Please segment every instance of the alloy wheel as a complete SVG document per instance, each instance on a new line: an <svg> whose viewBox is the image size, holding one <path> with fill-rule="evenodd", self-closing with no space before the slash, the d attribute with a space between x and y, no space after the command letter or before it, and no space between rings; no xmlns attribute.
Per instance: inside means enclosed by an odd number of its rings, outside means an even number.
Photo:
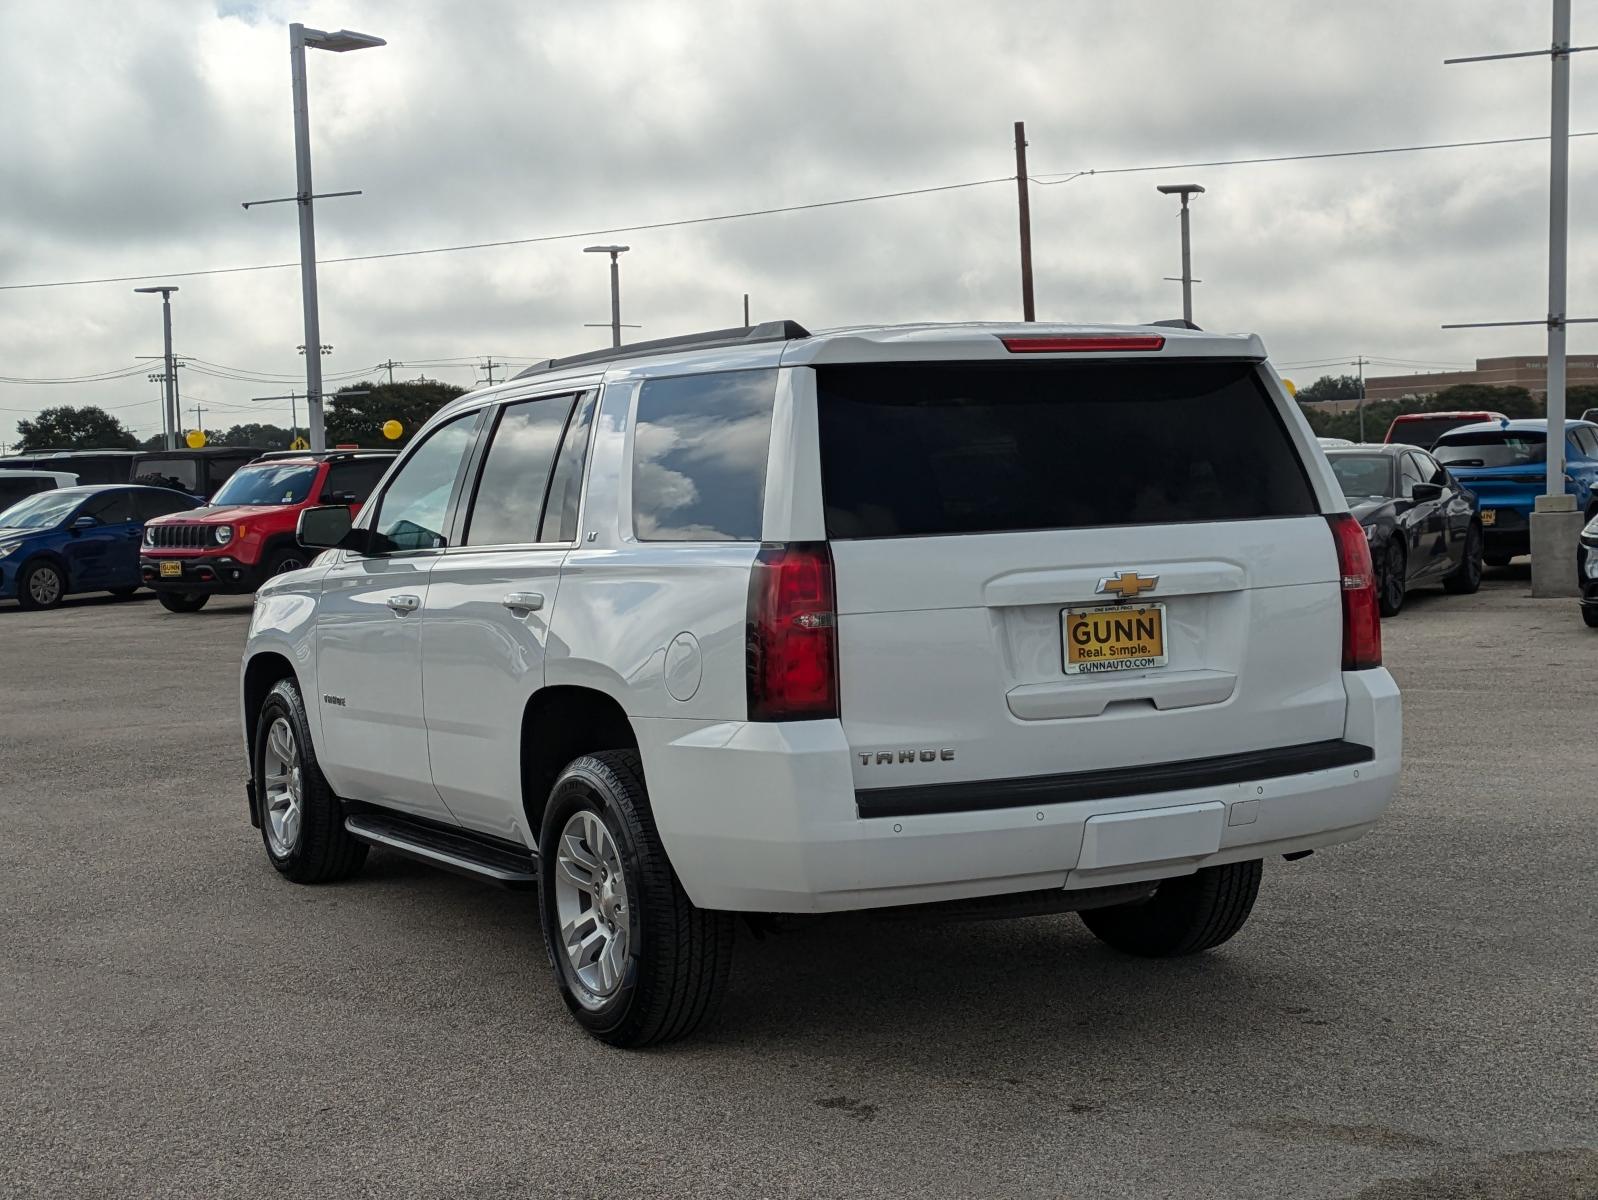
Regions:
<svg viewBox="0 0 1598 1200"><path fill-rule="evenodd" d="M585 1007L596 1008L617 991L623 979L630 941L630 914L626 882L617 844L597 812L581 808L568 819L558 840L554 885L559 934L571 971L588 995L579 989L576 994Z"/></svg>
<svg viewBox="0 0 1598 1200"><path fill-rule="evenodd" d="M273 575L280 575L288 572L302 569L307 564L299 558L291 556L282 560L276 567Z"/></svg>
<svg viewBox="0 0 1598 1200"><path fill-rule="evenodd" d="M262 762L263 788L267 838L272 852L281 858L290 854L298 842L302 818L303 778L295 735L286 718L278 717L269 728Z"/></svg>
<svg viewBox="0 0 1598 1200"><path fill-rule="evenodd" d="M1395 612L1402 606L1405 597L1406 585L1406 559L1402 547L1395 542L1389 545L1381 580L1385 603L1388 609Z"/></svg>
<svg viewBox="0 0 1598 1200"><path fill-rule="evenodd" d="M60 575L53 567L44 566L34 569L28 581L28 589L31 599L40 607L51 607L60 600L62 592L62 581Z"/></svg>

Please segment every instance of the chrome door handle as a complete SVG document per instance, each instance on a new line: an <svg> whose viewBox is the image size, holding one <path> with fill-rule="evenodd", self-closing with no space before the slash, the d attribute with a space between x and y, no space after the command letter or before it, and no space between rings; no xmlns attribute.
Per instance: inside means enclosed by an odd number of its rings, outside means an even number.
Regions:
<svg viewBox="0 0 1598 1200"><path fill-rule="evenodd" d="M397 614L411 613L420 607L420 599L417 595L402 594L389 597L386 602L387 606Z"/></svg>
<svg viewBox="0 0 1598 1200"><path fill-rule="evenodd" d="M515 613L528 613L542 609L544 602L544 597L541 593L531 592L513 592L505 596L501 602L504 607Z"/></svg>

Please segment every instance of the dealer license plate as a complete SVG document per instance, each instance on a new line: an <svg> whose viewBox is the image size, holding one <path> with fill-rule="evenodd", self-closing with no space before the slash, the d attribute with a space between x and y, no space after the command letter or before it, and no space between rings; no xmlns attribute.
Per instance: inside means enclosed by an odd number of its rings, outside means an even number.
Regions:
<svg viewBox="0 0 1598 1200"><path fill-rule="evenodd" d="M1077 607L1063 609L1061 615L1065 674L1136 670L1163 667L1168 661L1164 636L1165 604L1152 603L1136 605Z"/></svg>
<svg viewBox="0 0 1598 1200"><path fill-rule="evenodd" d="M1491 526L1495 524L1497 514L1495 509L1482 509L1479 515L1483 526Z"/></svg>
<svg viewBox="0 0 1598 1200"><path fill-rule="evenodd" d="M159 573L161 578L181 577L183 569L181 561L162 561L159 567Z"/></svg>

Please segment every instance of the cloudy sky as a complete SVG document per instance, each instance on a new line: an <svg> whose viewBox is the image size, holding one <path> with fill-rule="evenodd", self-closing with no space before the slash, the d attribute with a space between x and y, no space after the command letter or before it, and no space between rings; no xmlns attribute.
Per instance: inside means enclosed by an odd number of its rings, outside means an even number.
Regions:
<svg viewBox="0 0 1598 1200"><path fill-rule="evenodd" d="M8 380L127 371L161 349L159 301L130 289L181 272L297 261L293 206L239 207L294 191L287 23L368 31L388 39L385 49L308 56L317 190L365 190L318 206L320 259L575 233L531 244L322 266L322 329L330 378L395 358L397 375L472 383L474 356L547 357L603 345L609 298L603 257L581 254L589 231L989 179L1013 172L1012 121L1026 120L1035 177L1102 172L1032 189L1039 317L1136 322L1179 314L1177 219L1156 182L1199 181L1209 190L1194 203L1196 319L1207 328L1257 331L1300 383L1323 372L1290 364L1365 355L1420 364L1464 364L1478 355L1542 352L1541 329L1445 333L1443 321L1537 318L1546 310L1546 143L1272 164L1113 173L1121 168L1543 134L1549 125L1546 60L1443 67L1443 57L1548 45L1549 0L870 0L617 0L434 0L8 0L0 12L0 74L8 83L0 129L0 337ZM756 319L788 317L809 325L1019 316L1014 186L1000 183L926 195L622 235L624 317L646 338L738 323L745 291ZM174 309L185 404L207 404L206 426L287 416L287 405L248 402L293 387L302 335L298 271L276 269L180 278ZM101 403L145 436L161 428L156 387L140 372L107 382L51 386L0 382L0 439L12 441L14 421L52 403ZM1598 136L1572 141L1570 314L1598 316ZM1598 130L1598 52L1573 59L1572 130ZM1598 42L1598 0L1575 0L1575 43ZM1573 351L1598 350L1598 325L1574 333ZM136 275L146 280L28 288L16 286Z"/></svg>

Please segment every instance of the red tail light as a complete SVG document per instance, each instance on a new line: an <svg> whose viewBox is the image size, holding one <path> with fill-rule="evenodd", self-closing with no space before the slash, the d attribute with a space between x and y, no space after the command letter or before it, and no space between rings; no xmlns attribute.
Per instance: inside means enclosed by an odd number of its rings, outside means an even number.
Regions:
<svg viewBox="0 0 1598 1200"><path fill-rule="evenodd" d="M1013 353L1106 352L1160 351L1166 342L1164 336L1126 335L1070 335L1066 336L1007 336L1000 339L1007 350Z"/></svg>
<svg viewBox="0 0 1598 1200"><path fill-rule="evenodd" d="M753 721L835 718L838 714L836 607L832 559L827 542L764 544L751 571L747 613L747 667L748 717Z"/></svg>
<svg viewBox="0 0 1598 1200"><path fill-rule="evenodd" d="M1359 522L1349 514L1327 516L1337 551L1342 597L1342 666L1344 670L1361 670L1380 666L1382 662L1380 625L1375 576L1367 539Z"/></svg>

